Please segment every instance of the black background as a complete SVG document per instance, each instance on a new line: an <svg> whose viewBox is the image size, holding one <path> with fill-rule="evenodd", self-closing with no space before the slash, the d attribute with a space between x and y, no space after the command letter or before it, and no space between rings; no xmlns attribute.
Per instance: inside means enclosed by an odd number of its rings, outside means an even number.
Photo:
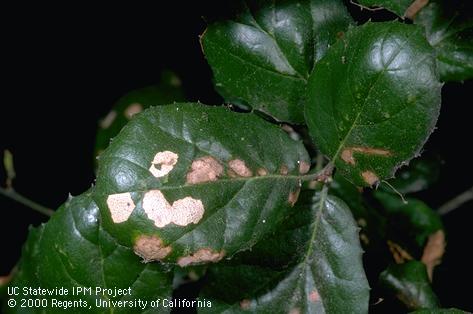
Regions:
<svg viewBox="0 0 473 314"><path fill-rule="evenodd" d="M127 91L155 83L159 78L161 69L172 69L181 77L187 97L193 101L199 100L209 104L218 104L223 101L213 90L210 70L201 51L198 38L205 28L204 15L208 20L226 13L225 5L197 1L191 5L189 1L177 1L171 6L144 7L76 8L45 7L11 8L2 10L1 66L2 88L0 111L0 149L8 148L14 154L17 178L14 182L16 190L34 200L55 209L68 198L68 194L77 195L88 189L94 180L93 163L93 150L97 121L109 111L114 102ZM463 83L450 83L445 85L442 92L443 104L438 127L424 149L429 153L440 154L444 161L440 182L421 197L435 208L473 184L471 145L472 141L471 111L473 86L472 81ZM470 261L472 202L445 216L448 245L443 264L436 269L435 286L443 305L473 310L470 286L473 272ZM22 244L26 238L29 224L35 226L48 220L43 216L0 195L1 276L7 274L19 258ZM351 5L351 13L360 21L366 21L368 15ZM374 20L391 19L392 15L381 11L374 14ZM3 186L4 170L0 169L0 179Z"/></svg>

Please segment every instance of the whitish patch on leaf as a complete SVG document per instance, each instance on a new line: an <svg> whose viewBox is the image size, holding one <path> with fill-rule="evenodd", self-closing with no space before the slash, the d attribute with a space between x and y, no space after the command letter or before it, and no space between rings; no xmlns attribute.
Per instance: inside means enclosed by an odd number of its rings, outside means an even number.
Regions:
<svg viewBox="0 0 473 314"><path fill-rule="evenodd" d="M121 193L109 195L107 198L107 204L111 214L111 217L114 223L120 223L124 222L128 219L135 207L133 200L130 193L126 192L127 193Z"/></svg>
<svg viewBox="0 0 473 314"><path fill-rule="evenodd" d="M302 174L306 174L310 169L310 164L304 161L300 161L299 164L299 173Z"/></svg>
<svg viewBox="0 0 473 314"><path fill-rule="evenodd" d="M365 182L369 185L371 186L380 181L378 177L374 172L370 171L367 170L367 171L362 172L362 177Z"/></svg>
<svg viewBox="0 0 473 314"><path fill-rule="evenodd" d="M216 160L210 156L207 156L197 159L192 162L191 168L186 177L186 182L189 184L194 184L211 181L216 181L220 175L222 175L224 169L222 165Z"/></svg>
<svg viewBox="0 0 473 314"><path fill-rule="evenodd" d="M143 208L149 219L153 220L155 224L159 229L171 223L181 226L186 226L191 223L197 224L202 218L205 210L203 204L200 200L189 197L177 200L171 206L160 190L151 190L144 195L143 202Z"/></svg>
<svg viewBox="0 0 473 314"><path fill-rule="evenodd" d="M102 129L106 129L109 128L116 118L117 116L117 112L113 110L112 110L100 121L99 125Z"/></svg>
<svg viewBox="0 0 473 314"><path fill-rule="evenodd" d="M244 161L239 159L235 159L228 162L229 168L230 166L231 171L229 171L229 175L231 176L250 177L253 175L251 170L247 167Z"/></svg>
<svg viewBox="0 0 473 314"><path fill-rule="evenodd" d="M443 255L445 251L445 245L446 247L445 239L445 235L442 230L438 230L438 231L430 235L428 239L427 243L424 249L423 254L420 260L426 265L427 271L430 281L432 281L434 267L440 264Z"/></svg>
<svg viewBox="0 0 473 314"><path fill-rule="evenodd" d="M308 297L310 302L316 303L316 302L320 301L320 297L319 293L315 290L314 290L310 292L309 297Z"/></svg>
<svg viewBox="0 0 473 314"><path fill-rule="evenodd" d="M244 310L249 310L251 305L251 301L248 299L244 299L240 301L240 308Z"/></svg>
<svg viewBox="0 0 473 314"><path fill-rule="evenodd" d="M155 155L150 167L149 170L153 175L158 178L166 175L171 172L178 160L178 156L176 153L169 151L162 151L164 152L159 152Z"/></svg>
<svg viewBox="0 0 473 314"><path fill-rule="evenodd" d="M132 103L125 109L124 114L127 119L131 119L134 115L143 111L143 106L139 103Z"/></svg>
<svg viewBox="0 0 473 314"><path fill-rule="evenodd" d="M166 257L171 252L172 248L169 246L165 246L162 240L158 236L153 236L141 235L136 240L133 248L135 253L142 258L145 263L153 261L160 261Z"/></svg>
<svg viewBox="0 0 473 314"><path fill-rule="evenodd" d="M362 154L372 155L383 156L387 157L391 155L391 152L388 150L376 148L364 147L348 147L343 150L341 154L341 159L347 163L352 165L356 165L356 161L353 155L354 152Z"/></svg>
<svg viewBox="0 0 473 314"><path fill-rule="evenodd" d="M260 176L264 176L268 174L267 170L264 168L260 168L257 170L257 174Z"/></svg>
<svg viewBox="0 0 473 314"><path fill-rule="evenodd" d="M224 252L215 252L208 248L203 248L188 256L180 257L178 260L178 265L182 267L185 267L191 265L195 265L202 264L210 262L215 263L221 260L224 256Z"/></svg>
<svg viewBox="0 0 473 314"><path fill-rule="evenodd" d="M280 171L279 171L281 175L287 175L289 171L287 166L285 165L283 165L280 167Z"/></svg>

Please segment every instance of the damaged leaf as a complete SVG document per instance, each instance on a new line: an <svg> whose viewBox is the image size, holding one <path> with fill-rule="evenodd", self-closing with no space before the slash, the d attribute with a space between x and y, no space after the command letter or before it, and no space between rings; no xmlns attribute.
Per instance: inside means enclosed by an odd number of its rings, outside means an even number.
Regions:
<svg viewBox="0 0 473 314"><path fill-rule="evenodd" d="M233 261L209 267L208 284L200 295L205 298L215 298L218 309L207 309L199 312L237 313L242 312L265 313L366 313L368 309L369 289L361 261L362 250L358 238L358 229L350 211L343 201L334 196L328 196L326 187L321 193L313 194L308 199L310 205L306 203L307 193L303 196L302 202L297 205L297 212L289 220L282 230L257 244L251 251L237 255Z"/></svg>
<svg viewBox="0 0 473 314"><path fill-rule="evenodd" d="M132 249L119 245L114 238L101 227L99 210L91 198L91 190L82 195L69 200L55 212L54 216L46 223L37 228L31 229L28 239L23 249L17 272L10 286L54 289L56 287L63 287L69 290L69 294L65 296L48 295L35 298L49 298L48 307L31 308L31 313L64 313L64 307L52 307L52 299L75 301L81 299L88 304L75 309L80 312L103 313L110 313L111 309L106 307L97 307L95 302L105 302L109 300L132 301L137 298L148 302L148 311L150 308L149 303L158 298L171 298L172 290L172 272L159 264L141 264L139 257L134 254ZM93 287L125 289L131 288L131 295L124 295L116 296L99 293L84 294L79 297L72 295L72 289L78 287ZM139 307L116 307L112 309L114 313L142 313L147 311ZM19 306L11 308L5 305L3 313L24 313L24 309ZM20 303L20 299L25 297L21 295L12 297ZM161 309L164 313L169 311Z"/></svg>
<svg viewBox="0 0 473 314"><path fill-rule="evenodd" d="M122 128L136 114L151 106L163 105L185 100L184 94L181 88L181 83L179 78L172 72L166 71L161 74L161 79L159 84L134 90L120 98L114 105L111 110L99 123L99 127L97 132L95 148L95 155L97 156L107 148L112 138L116 136Z"/></svg>
<svg viewBox="0 0 473 314"><path fill-rule="evenodd" d="M440 76L443 81L461 81L473 78L473 18L471 14L473 7L471 1L458 1L454 2L443 0L431 0L428 5L421 10L413 22L425 27L425 33L429 42L434 48L437 54L438 65Z"/></svg>
<svg viewBox="0 0 473 314"><path fill-rule="evenodd" d="M380 187L383 191L396 194L392 187L398 192L404 194L413 193L425 190L428 188L438 180L440 172L440 160L433 158L424 158L425 157L414 159L409 163L409 166L401 168L396 174L395 178L389 181L390 186L382 183Z"/></svg>
<svg viewBox="0 0 473 314"><path fill-rule="evenodd" d="M383 179L392 177L397 168L418 154L435 126L440 108L440 89L433 50L423 36L420 27L393 22L383 23L368 23L350 30L341 41L337 42L319 62L312 74L308 86L309 96L305 114L312 137L322 152L329 157L341 174L355 184L361 186L371 186Z"/></svg>
<svg viewBox="0 0 473 314"><path fill-rule="evenodd" d="M411 4L415 1L413 0L358 0L357 2L362 5L365 6L375 8L377 7L386 9L396 14L401 17L404 17L407 10Z"/></svg>
<svg viewBox="0 0 473 314"><path fill-rule="evenodd" d="M299 165L309 163L309 157L301 142L292 140L284 131L252 114L235 113L224 107L212 107L199 104L184 103L150 108L135 118L121 131L101 157L94 197L101 211L104 228L123 245L131 247L146 261L160 260L187 266L220 261L224 257L229 258L238 251L250 248L268 232L272 232L287 215L295 199L294 194L299 188L301 170L307 170ZM109 201L119 198L127 201L120 203ZM128 217L119 215L124 209ZM156 170L164 175L155 176ZM279 173L283 166L287 171ZM263 168L265 172L257 171Z"/></svg>
<svg viewBox="0 0 473 314"><path fill-rule="evenodd" d="M410 261L403 264L393 264L380 274L380 284L402 302L409 310L438 308L439 304L438 300L431 287L427 274L426 268L423 263L416 261Z"/></svg>
<svg viewBox="0 0 473 314"><path fill-rule="evenodd" d="M228 101L238 104L244 103L275 118L276 120L300 124L304 122L303 110L305 102L305 91L308 78L316 62L325 54L327 50L347 28L352 21L342 1L336 0L311 0L278 2L248 0L240 2L241 7L237 15L232 19L211 24L202 36L201 41L205 55L213 71L216 88Z"/></svg>
<svg viewBox="0 0 473 314"><path fill-rule="evenodd" d="M406 198L407 204L403 203L399 196L381 191L376 191L372 194L383 206L383 210L387 218L388 223L387 230L387 237L399 244L415 256L419 256L423 249L430 235L444 228L440 217L435 211L422 201L414 198Z"/></svg>

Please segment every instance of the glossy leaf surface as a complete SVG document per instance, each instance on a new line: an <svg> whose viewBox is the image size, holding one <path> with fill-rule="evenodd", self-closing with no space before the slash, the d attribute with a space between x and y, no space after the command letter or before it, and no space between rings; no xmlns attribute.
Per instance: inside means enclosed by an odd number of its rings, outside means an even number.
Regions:
<svg viewBox="0 0 473 314"><path fill-rule="evenodd" d="M358 186L370 186L386 178L392 177L399 166L417 155L435 126L440 108L440 89L433 50L423 36L421 28L396 22L387 23L370 23L351 29L341 41L337 42L319 62L311 76L309 83L309 97L306 109L306 120L314 140L322 152L330 158L342 175Z"/></svg>
<svg viewBox="0 0 473 314"><path fill-rule="evenodd" d="M297 199L300 174L309 171L308 155L301 142L292 140L284 131L252 114L235 113L224 107L215 107L186 103L151 108L135 117L118 135L100 159L95 198L101 210L105 228L124 245L131 246L146 260L160 260L177 263L182 266L218 261L235 253L249 248L269 232L273 231L282 220Z"/></svg>
<svg viewBox="0 0 473 314"><path fill-rule="evenodd" d="M272 2L248 0L242 2L240 13L232 20L221 21L210 25L201 38L202 46L207 59L213 71L216 87L227 100L237 103L243 102L250 106L271 116L280 121L290 122L299 124L304 122L303 109L305 101L305 91L308 78L316 62L325 54L327 50L347 28L351 22L351 18L342 2L337 0L315 0Z"/></svg>

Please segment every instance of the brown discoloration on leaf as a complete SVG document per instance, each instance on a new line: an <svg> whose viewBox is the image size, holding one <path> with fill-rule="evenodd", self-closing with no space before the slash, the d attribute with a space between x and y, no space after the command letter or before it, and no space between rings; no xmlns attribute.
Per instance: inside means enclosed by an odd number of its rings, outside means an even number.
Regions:
<svg viewBox="0 0 473 314"><path fill-rule="evenodd" d="M320 297L319 293L315 290L314 290L309 293L309 297L308 297L310 302L315 303L319 301L320 301Z"/></svg>
<svg viewBox="0 0 473 314"><path fill-rule="evenodd" d="M294 206L298 199L300 192L300 188L298 189L290 192L288 198L288 203L292 206Z"/></svg>
<svg viewBox="0 0 473 314"><path fill-rule="evenodd" d="M166 175L172 171L178 160L178 156L176 153L169 151L163 151L159 152L155 155L150 167L149 170L153 175L158 178Z"/></svg>
<svg viewBox="0 0 473 314"><path fill-rule="evenodd" d="M364 154L369 155L374 155L387 157L391 155L390 151L385 149L366 147L347 147L342 151L341 155L341 159L345 162L349 164L353 165L357 164L353 154L356 153Z"/></svg>
<svg viewBox="0 0 473 314"><path fill-rule="evenodd" d="M266 169L264 168L259 168L257 171L258 176L266 176L268 173Z"/></svg>
<svg viewBox="0 0 473 314"><path fill-rule="evenodd" d="M165 246L162 240L158 236L153 236L141 235L136 240L133 248L135 253L139 256L143 258L143 262L147 263L154 261L162 261L165 257L169 255L172 250L171 246Z"/></svg>
<svg viewBox="0 0 473 314"><path fill-rule="evenodd" d="M130 193L126 192L127 193L121 193L109 195L106 202L111 214L111 217L114 223L120 223L124 222L128 219L135 207L135 205Z"/></svg>
<svg viewBox="0 0 473 314"><path fill-rule="evenodd" d="M279 173L282 175L287 175L289 172L288 167L286 165L282 165L280 168Z"/></svg>
<svg viewBox="0 0 473 314"><path fill-rule="evenodd" d="M179 258L177 262L179 266L184 267L192 265L197 265L206 263L210 262L215 263L221 260L225 256L224 252L215 252L208 248L202 248L190 255Z"/></svg>
<svg viewBox="0 0 473 314"><path fill-rule="evenodd" d="M117 116L117 112L113 110L112 110L99 122L99 126L103 129L105 129L109 128L116 118Z"/></svg>
<svg viewBox="0 0 473 314"><path fill-rule="evenodd" d="M250 177L253 175L251 170L247 167L244 161L239 159L233 159L235 160L230 160L228 164L231 170L235 174L238 176L243 177ZM229 170L229 175L232 176L231 172Z"/></svg>
<svg viewBox="0 0 473 314"><path fill-rule="evenodd" d="M290 310L289 313L290 314L301 314L301 312L299 308L294 308Z"/></svg>
<svg viewBox="0 0 473 314"><path fill-rule="evenodd" d="M424 7L429 3L429 0L415 0L406 10L404 14L404 17L406 17L410 19L414 19L417 13Z"/></svg>
<svg viewBox="0 0 473 314"><path fill-rule="evenodd" d="M251 305L251 301L248 299L244 299L240 301L240 308L243 310L249 310Z"/></svg>
<svg viewBox="0 0 473 314"><path fill-rule="evenodd" d="M374 172L368 170L363 172L361 174L364 181L370 186L371 186L379 182L379 178L378 177Z"/></svg>
<svg viewBox="0 0 473 314"><path fill-rule="evenodd" d="M365 219L363 218L359 218L357 221L357 222L360 227L366 227L367 225L367 223Z"/></svg>
<svg viewBox="0 0 473 314"><path fill-rule="evenodd" d="M204 182L215 181L221 176L224 170L223 166L215 159L210 156L206 156L201 158L197 159L192 162L191 168L186 177L186 183L191 184L195 184Z"/></svg>
<svg viewBox="0 0 473 314"><path fill-rule="evenodd" d="M155 225L160 228L164 227L169 224L173 223L179 226L186 226L192 223L197 224L202 218L205 210L203 204L200 200L189 197L177 200L171 205L169 203L160 190L152 190L145 193L142 206L149 219L153 220Z"/></svg>
<svg viewBox="0 0 473 314"><path fill-rule="evenodd" d="M442 229L430 235L427 242L426 246L424 248L423 254L420 260L426 265L427 271L430 281L432 281L434 268L441 263L441 260L445 251L445 245L446 247L445 239L445 235Z"/></svg>
<svg viewBox="0 0 473 314"><path fill-rule="evenodd" d="M182 226L186 226L191 223L196 224L202 219L204 212L204 207L202 201L191 197L185 197L185 198L177 200L173 203L172 208L172 222L177 225Z"/></svg>
<svg viewBox="0 0 473 314"><path fill-rule="evenodd" d="M310 168L310 164L304 161L300 161L299 164L299 173L301 174L305 174L309 172Z"/></svg>
<svg viewBox="0 0 473 314"><path fill-rule="evenodd" d="M413 259L413 257L399 245L398 244L391 241L392 240L387 240L388 247L391 252L393 256L394 261L398 264L400 264Z"/></svg>
<svg viewBox="0 0 473 314"><path fill-rule="evenodd" d="M131 119L134 115L143 111L143 106L139 103L132 103L125 109L124 114L127 119Z"/></svg>

